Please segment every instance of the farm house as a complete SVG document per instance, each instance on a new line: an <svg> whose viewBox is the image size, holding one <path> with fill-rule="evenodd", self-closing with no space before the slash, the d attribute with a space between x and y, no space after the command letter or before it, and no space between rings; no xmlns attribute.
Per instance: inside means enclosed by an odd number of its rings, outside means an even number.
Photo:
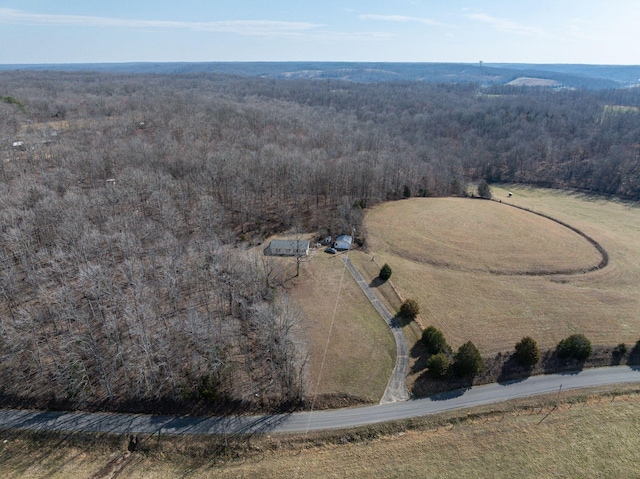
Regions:
<svg viewBox="0 0 640 479"><path fill-rule="evenodd" d="M267 248L264 249L264 254L274 256L306 256L309 254L310 244L309 240L297 240L272 240Z"/></svg>

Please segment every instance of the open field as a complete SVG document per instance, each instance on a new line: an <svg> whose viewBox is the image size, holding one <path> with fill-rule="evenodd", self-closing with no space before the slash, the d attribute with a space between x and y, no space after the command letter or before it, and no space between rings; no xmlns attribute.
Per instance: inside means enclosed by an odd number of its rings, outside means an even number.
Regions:
<svg viewBox="0 0 640 479"><path fill-rule="evenodd" d="M604 105L604 113L605 115L610 113L614 114L619 113L623 113L636 112L640 111L640 108L632 106L618 105Z"/></svg>
<svg viewBox="0 0 640 479"><path fill-rule="evenodd" d="M395 342L386 324L368 301L341 261L339 255L327 255L320 249L312 251L309 260L301 265L300 277L291 279L286 283L291 295L305 312L307 339L310 350L309 367L309 395L317 391L319 395L344 395L375 402L381 398L395 363ZM288 268L288 276L295 274L294 258L280 259Z"/></svg>
<svg viewBox="0 0 640 479"><path fill-rule="evenodd" d="M494 188L494 198L543 213L577 228L601 244L610 256L610 263L603 269L584 274L555 274L531 276L526 274L587 269L598 264L601 258L594 246L576 233L550 220L499 203L466 199L414 199L384 204L372 210L365 218L369 251L379 264L389 262L394 272L391 280L401 296L418 299L422 312L418 319L423 327L432 324L441 329L454 348L472 339L484 354L512 350L515 343L525 335L532 336L542 348L553 347L560 339L576 332L584 333L597 345L614 345L622 342L635 343L640 335L640 297L637 286L640 280L640 208L623 203L588 198L564 192L512 186L513 197L508 198L506 189Z"/></svg>
<svg viewBox="0 0 640 479"><path fill-rule="evenodd" d="M453 270L487 272L510 275L555 273L559 271L585 270L595 267L601 260L601 256L593 246L568 228L537 215L496 202L474 201L458 198L436 198L427 200L419 199L386 203L377 208L367 222L370 249L374 252L383 251L417 262Z"/></svg>
<svg viewBox="0 0 640 479"><path fill-rule="evenodd" d="M275 436L271 437L230 438L227 451L220 449L223 438L177 437L143 437L138 452L126 454L126 438L103 436L62 436L40 437L22 433L0 432L0 467L4 477L105 478L117 477L161 479L178 477L187 478L297 477L304 478L380 477L389 478L420 477L456 478L487 477L632 477L640 459L639 415L640 399L637 389L631 388L610 393L594 391L590 394L578 391L551 397L519 401L467 412L459 412L392 425L381 425L371 428L298 437Z"/></svg>
<svg viewBox="0 0 640 479"><path fill-rule="evenodd" d="M551 79L539 78L523 77L519 77L507 83L508 85L517 86L542 87L559 87L563 85L559 81Z"/></svg>

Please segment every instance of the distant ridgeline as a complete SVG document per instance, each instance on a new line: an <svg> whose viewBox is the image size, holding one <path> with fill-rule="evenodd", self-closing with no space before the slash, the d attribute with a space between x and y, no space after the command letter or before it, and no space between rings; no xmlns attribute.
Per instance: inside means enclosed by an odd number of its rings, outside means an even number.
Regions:
<svg viewBox="0 0 640 479"><path fill-rule="evenodd" d="M462 83L471 82L485 86L506 84L524 78L529 80L538 79L542 82L517 82L524 86L601 89L623 88L640 84L640 66L552 64L539 64L435 63L374 63L352 62L203 62L195 63L181 62L161 63L141 62L135 63L30 64L20 65L0 65L0 70L33 70L84 71L124 73L179 74L213 73L272 78L305 79L330 79L366 83L397 81L408 82Z"/></svg>

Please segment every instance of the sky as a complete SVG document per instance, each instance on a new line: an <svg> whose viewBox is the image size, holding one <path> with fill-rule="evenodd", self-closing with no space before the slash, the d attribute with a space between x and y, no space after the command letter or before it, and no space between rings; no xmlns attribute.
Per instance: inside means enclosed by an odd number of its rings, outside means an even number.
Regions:
<svg viewBox="0 0 640 479"><path fill-rule="evenodd" d="M138 62L287 61L437 62L484 63L567 63L640 65L640 0L319 0L0 0L0 64Z"/></svg>

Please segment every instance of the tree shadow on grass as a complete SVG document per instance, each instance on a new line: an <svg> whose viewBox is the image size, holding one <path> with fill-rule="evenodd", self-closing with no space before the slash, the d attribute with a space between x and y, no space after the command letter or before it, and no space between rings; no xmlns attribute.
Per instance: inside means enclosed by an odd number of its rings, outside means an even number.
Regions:
<svg viewBox="0 0 640 479"><path fill-rule="evenodd" d="M511 354L505 362L503 363L500 374L497 379L498 383L504 386L520 382L528 378L532 374L533 368L524 366L516 358L515 354Z"/></svg>
<svg viewBox="0 0 640 479"><path fill-rule="evenodd" d="M632 370L636 371L640 371L640 340L634 347L630 352L626 363Z"/></svg>
<svg viewBox="0 0 640 479"><path fill-rule="evenodd" d="M434 379L425 370L415 381L412 390L413 397L429 397L433 400L446 400L461 396L465 392L472 387L474 377L458 377L451 373L446 378L440 379Z"/></svg>
<svg viewBox="0 0 640 479"><path fill-rule="evenodd" d="M377 288L381 286L386 283L386 281L382 279L378 276L379 277L376 277L370 282L369 287L372 288Z"/></svg>
<svg viewBox="0 0 640 479"><path fill-rule="evenodd" d="M470 389L471 386L467 387L449 391L440 393L430 396L430 399L436 401L444 401L456 398L462 396L466 391Z"/></svg>
<svg viewBox="0 0 640 479"><path fill-rule="evenodd" d="M396 314L393 319L398 326L402 328L410 324L413 320L413 319L407 317L399 314Z"/></svg>
<svg viewBox="0 0 640 479"><path fill-rule="evenodd" d="M609 363L613 366L616 366L622 364L622 360L624 359L625 355L625 353L620 352L616 350L615 349L612 353L611 362Z"/></svg>
<svg viewBox="0 0 640 479"><path fill-rule="evenodd" d="M412 366L410 373L414 374L426 369L427 362L429 355L422 341L417 341L411 349L410 352L410 357L416 360Z"/></svg>
<svg viewBox="0 0 640 479"><path fill-rule="evenodd" d="M627 364L635 369L636 369L640 368L640 341L638 341L634 346L630 352L627 360Z"/></svg>
<svg viewBox="0 0 640 479"><path fill-rule="evenodd" d="M544 359L544 374L554 374L573 375L577 374L584 369L585 361L572 358L560 358L555 351L546 356Z"/></svg>

